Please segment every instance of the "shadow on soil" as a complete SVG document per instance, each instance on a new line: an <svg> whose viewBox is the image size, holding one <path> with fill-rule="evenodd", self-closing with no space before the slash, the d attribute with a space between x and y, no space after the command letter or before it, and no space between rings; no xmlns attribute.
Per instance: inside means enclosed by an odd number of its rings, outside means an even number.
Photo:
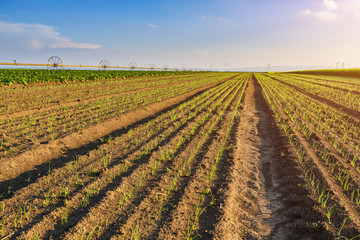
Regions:
<svg viewBox="0 0 360 240"><path fill-rule="evenodd" d="M50 162L35 166L34 165L35 170L28 171L21 174L15 178L4 181L0 183L0 200L11 198L15 192L35 182L40 178L47 175L50 166L52 170L64 167L66 164L74 159L74 156L84 155L91 151L96 149L103 144L107 144L98 140L82 146L78 148L70 150L64 153L61 157L56 159L52 159ZM173 109L177 107L183 103L192 99L206 91L207 90L203 90L188 98L170 107L164 109L158 113L152 116L145 118L130 125L124 128L122 128L102 137L104 139L117 137L127 133L131 129L139 125L143 124L156 118L162 114Z"/></svg>

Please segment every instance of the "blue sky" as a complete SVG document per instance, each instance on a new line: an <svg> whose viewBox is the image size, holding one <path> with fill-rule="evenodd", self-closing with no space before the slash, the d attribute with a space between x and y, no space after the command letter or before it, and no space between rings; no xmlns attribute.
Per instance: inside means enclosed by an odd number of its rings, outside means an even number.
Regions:
<svg viewBox="0 0 360 240"><path fill-rule="evenodd" d="M72 0L53 1L37 0L0 0L0 62L11 62L15 59L19 62L44 63L52 55L60 56L66 64L79 64L96 65L101 59L107 59L114 65L126 66L131 62L135 62L140 66L151 64L161 67L165 65L170 67L205 68L223 68L226 62L230 68L240 68L258 66L293 66L297 65L332 66L344 62L346 67L360 67L360 61L360 0L184 0L180 1L170 0L155 0L151 1L137 0L128 1Z"/></svg>

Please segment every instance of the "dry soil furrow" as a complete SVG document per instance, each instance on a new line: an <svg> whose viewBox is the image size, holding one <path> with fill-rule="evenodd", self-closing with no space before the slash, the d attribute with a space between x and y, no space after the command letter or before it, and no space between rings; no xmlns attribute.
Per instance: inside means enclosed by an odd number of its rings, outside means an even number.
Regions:
<svg viewBox="0 0 360 240"><path fill-rule="evenodd" d="M80 208L69 214L69 218L72 221L67 224L71 229L73 225L80 225L80 231L82 231L82 226L86 226L88 228L89 224L79 223L83 217L86 221L85 215L97 215L101 212L106 213L112 212L112 209L116 209L118 205L119 199L117 195L123 191L120 189L128 189L131 187L131 183L135 183L143 171L148 171L147 168L148 163L136 170L137 163L135 163L134 167L130 167L131 170L130 173L124 174L124 177L120 176L115 178L112 183L107 186L105 190L100 193L96 198L94 196L90 201L90 206L85 209ZM49 213L48 216L45 216L43 221L33 228L29 233L30 234L36 232L34 229L45 228L49 230L45 233L41 230L41 235L52 236L50 235L55 235L58 237L62 236L61 232L64 227L60 222L55 219L59 219L59 215L65 210L60 208L59 210ZM79 202L75 196L68 200L67 208L77 208ZM140 190L145 194L147 188L141 188ZM101 217L95 219L95 222L93 226L96 225L97 220L101 219ZM54 222L56 226L53 228L50 222ZM136 206L136 201L140 201L141 199L136 198L134 203ZM81 197L84 193L76 194ZM156 161L156 157L151 157L154 158L152 162ZM155 175L155 178L153 182L157 182ZM150 162L147 159L146 162ZM144 184L146 181L144 178ZM111 210L105 210L111 208ZM176 142L176 138L174 141ZM147 187L151 188L150 186Z"/></svg>
<svg viewBox="0 0 360 240"><path fill-rule="evenodd" d="M195 79L197 75L178 75L176 76L172 76L150 77L141 79L142 77L129 78L125 80L123 79L105 79L98 81L66 83L68 84L50 82L46 83L34 83L27 86L20 85L4 86L0 90L1 95L0 100L4 100L5 106L8 102L12 103L12 101L17 100L16 102L20 101L20 110L21 108L21 104L26 104L28 100L37 102L39 100L47 105L58 105L58 103L63 102L64 98L70 102L75 102L79 99L79 95L86 99L91 98L91 94L95 94L95 97L99 97L102 95L107 95L121 90L121 86L124 86L125 92L130 91L125 89L133 88L141 90L139 89L146 87L153 87L150 85L161 85L161 81L169 81L169 79L179 82L179 78L186 81ZM109 94L101 94L104 89ZM26 99L22 99L22 95L29 97ZM7 114L15 113L13 110ZM18 90L22 88L22 92ZM34 106L34 110L38 107ZM126 86L131 86L127 88Z"/></svg>
<svg viewBox="0 0 360 240"><path fill-rule="evenodd" d="M360 86L360 84L353 83L349 82L346 82L346 77L341 79L344 81L342 81L330 80L325 78L313 77L316 75L310 76L299 74L295 74L293 75L289 75L292 76L304 79L317 80L328 82L330 82L340 84L355 86ZM325 75L324 75L323 77L330 77Z"/></svg>
<svg viewBox="0 0 360 240"><path fill-rule="evenodd" d="M182 193L189 183L189 179L193 176L194 170L198 165L201 158L196 157L193 162L189 165L189 169L191 169L191 173L187 174L184 176L180 177L179 182L176 187L176 191L171 191L171 192L165 201L164 197L168 187L171 183L170 182L174 179L174 175L180 170L187 160L201 140L202 136L201 132L206 130L198 130L194 140L186 146L186 148L174 161L173 166L168 166L169 171L161 173L162 175L158 183L153 186L149 194L139 205L126 222L118 222L116 226L114 224L110 227L110 231L115 231L115 233L121 235L113 237L116 239L121 236L130 236L132 231L138 227L139 233L143 233L143 238L156 239L154 231L157 232L160 226L165 222L168 217L168 212L173 210L177 205ZM216 117L218 111L214 111L212 119ZM205 128L209 128L211 124L211 119ZM121 229L117 232L115 230L117 229ZM114 234L106 235L108 237ZM162 208L163 204L166 205ZM180 175L184 175L184 171L183 173ZM163 209L160 212L159 209Z"/></svg>
<svg viewBox="0 0 360 240"><path fill-rule="evenodd" d="M43 229L49 223L50 219L55 219L51 222L56 222L56 217L58 216L58 212L62 212L60 208L61 206L62 208L63 202L62 204L60 200L60 206L58 203L55 207L56 207L60 209L59 211L54 211L55 212L48 211L44 213L39 217L44 219L42 223L38 223L43 226ZM101 200L106 195L107 191L108 191L116 187L116 184L119 184L125 176L131 174L129 173L123 173L124 177L122 176L117 177L114 180L115 183L109 185L112 185L106 187L107 190L97 197ZM78 196L79 202L82 195L84 194L83 191L79 191L79 193L72 193L67 200L68 204L68 207L71 207L73 204L76 208L76 202L78 202L76 195ZM80 209L78 214L74 215L74 214L69 215L69 218L71 218L73 223L76 219L84 215L81 213L88 212L83 209ZM111 149L103 148L102 146L102 150L106 152L117 152L121 155L122 151L121 151L117 148L120 148L115 143L114 148L115 149L109 148ZM32 225L36 224L38 220L34 222L29 224L24 228L28 229L32 227ZM209 96L213 96L209 99L211 100L213 98L217 99L219 97L217 92L217 94L212 94ZM136 164L140 164L140 160L138 163L134 162L134 167L130 167L131 173L131 171L135 171ZM229 86L229 84L225 84L227 87L224 88L224 90L229 91L225 89L230 89L233 84L232 82ZM105 174L110 171L108 170L116 167L116 166L109 165L108 168L105 173ZM116 158L116 162L119 162L118 157L122 158L122 156L116 156L119 154L116 154L112 157ZM92 199L91 202L92 202L92 206L99 201ZM50 231L49 234L58 234L58 231ZM140 154L141 151L137 151L132 154L133 155ZM87 170L82 170L78 172L83 175L84 171L87 172ZM108 204L114 199L111 197L109 202L106 202L106 205L110 205ZM87 184L83 187L88 189L87 183L83 181L83 184ZM171 127L166 130L169 132L174 127ZM129 155L125 161L127 161L132 157ZM59 226L56 228L63 228L59 222ZM117 142L121 139L114 139L115 142ZM191 105L190 105L187 107L195 107ZM140 170L136 170L136 172L142 171ZM218 87L222 88L224 87L220 86ZM178 121L182 120L180 118ZM127 141L125 140L124 144ZM197 98L195 99L199 99L201 98ZM95 153L97 152L95 149ZM119 163L115 164L118 165ZM202 113L205 114L205 112ZM204 101L199 101L202 102ZM49 216L44 216L47 215Z"/></svg>
<svg viewBox="0 0 360 240"><path fill-rule="evenodd" d="M80 133L74 133L62 139L55 140L45 145L40 146L37 148L26 152L20 155L2 162L2 167L0 171L0 181L5 181L16 177L22 173L33 170L34 166L48 162L52 159L58 158L66 151L78 148L89 143L94 142L107 135L117 130L125 127L136 122L153 115L183 101L200 92L220 84L221 83L216 83L197 89L181 95L175 98L170 99L157 103L148 105L144 110L144 108L138 109L132 112L121 115L116 119L112 119L84 130Z"/></svg>
<svg viewBox="0 0 360 240"><path fill-rule="evenodd" d="M357 189L360 185L360 178L359 173L357 170L358 165L352 166L349 160L343 158L342 153L331 144L331 137L330 140L328 139L317 131L315 127L307 122L305 122L306 126L311 130L312 134L310 137L309 141L316 141L318 144L317 151L321 153L320 149L324 149L331 153L331 158L333 158L337 161L341 163L344 169L346 169L349 173L354 182L352 183L357 185L352 187ZM296 102L297 101L292 102L292 100L285 100L284 103L289 109L293 109L293 113L298 119L302 119L301 115L288 103L291 101L293 105L300 109L303 107ZM332 132L331 133L332 138L338 138L338 142L344 146L342 149L348 151L347 147L352 147L352 146L345 143L342 138L340 138ZM317 124L321 126L321 124L313 117L308 113L310 119ZM357 150L353 148L351 154L356 153ZM331 132L331 129L327 130Z"/></svg>
<svg viewBox="0 0 360 240"><path fill-rule="evenodd" d="M328 188L334 195L331 199L335 199L344 209L341 210L347 214L339 213L339 216L344 217L349 216L351 219L347 219L347 223L350 223L349 227L346 231L350 233L357 233L359 228L359 222L360 218L358 208L359 207L345 195L343 187L337 184L337 180L334 175L330 172L328 168L312 147L312 145L305 139L303 135L291 121L287 115L284 111L274 99L275 106L277 104L277 108L283 119L285 119L294 131L296 138L299 143L305 151L307 156L309 156L309 160L313 163L315 169L313 170L316 174L318 176L318 180ZM333 220L333 224L336 224L339 230L343 223L343 219L332 216ZM337 215L336 211L333 215ZM323 229L320 230L323 231Z"/></svg>
<svg viewBox="0 0 360 240"><path fill-rule="evenodd" d="M212 89L210 94L205 93L194 98L184 103L178 107L161 114L159 116L155 115L142 124L139 121L138 126L131 127L124 131L112 141L114 145L113 149L105 146L107 141L102 144L98 145L98 148L89 152L85 162L83 160L75 164L71 164L71 171L67 170L67 166L57 169L57 167L53 165L51 167L51 176L54 178L59 175L63 178L72 178L74 172L82 174L91 170L91 168L103 157L104 153L111 153L113 159L117 160L106 165L108 169L118 164L119 161L123 161L127 159L136 152L140 151L143 147L156 139L161 135L165 135L177 124L178 124L182 117L189 116L189 112L192 112L196 108L203 108L208 106L208 101L215 100L219 98L222 92L226 90L230 85L228 84L222 84L217 87ZM21 199L22 197L29 198L36 197L38 186L29 182L27 189L23 189L22 191L14 192L22 188L19 185L11 186L16 198ZM156 127L156 131L147 132L143 130ZM182 108L186 107L186 111L182 112L176 109L178 108ZM129 142L129 137L135 138L134 140ZM12 204L8 200L5 205ZM11 196L2 196L2 198L8 198ZM56 186L48 185L51 188ZM172 122L167 121L171 118ZM173 116L175 112L177 116ZM82 184L86 185L86 181ZM29 196L29 191L31 192Z"/></svg>
<svg viewBox="0 0 360 240"><path fill-rule="evenodd" d="M321 86L338 90L343 91L345 93L350 93L358 95L360 95L360 92L358 91L356 91L335 86L325 84L313 81L309 81L301 78L297 78L289 76L285 76L291 80L292 79L293 79L297 81L308 83L314 85L316 85Z"/></svg>
<svg viewBox="0 0 360 240"><path fill-rule="evenodd" d="M231 171L230 182L223 208L223 215L217 225L215 239L297 239L307 232L306 221L313 220L306 215L312 210L313 202L304 188L299 185L303 181L299 167L289 157L289 152L285 137L281 133L261 92L261 88L256 79L252 79L249 83L245 98L244 108L240 116L240 126L236 134L237 138L236 149L234 155L234 164Z"/></svg>
<svg viewBox="0 0 360 240"><path fill-rule="evenodd" d="M270 78L274 80L282 83L290 87L315 100L323 104L325 104L341 112L346 115L359 121L360 121L360 112L354 109L349 108L326 98L319 96L318 96L298 87L288 83L272 77L268 76Z"/></svg>
<svg viewBox="0 0 360 240"><path fill-rule="evenodd" d="M159 85L151 87L147 87L135 90L123 91L125 92L108 94L100 96L87 98L85 99L79 99L75 101L65 102L63 102L57 101L56 105L51 106L47 107L28 110L7 114L0 115L0 121L8 120L12 120L18 118L24 117L33 114L37 114L54 110L61 108L69 107L78 105L79 104L84 104L89 103L95 101L102 100L108 98L112 98L124 95L143 92L155 89L161 88L178 85L180 83L176 82L175 83L171 83ZM188 80L183 82L192 82L200 80L198 79L194 79L196 80L191 79L193 80Z"/></svg>
<svg viewBox="0 0 360 240"><path fill-rule="evenodd" d="M171 204L171 210L164 211L161 221L157 223L157 227L153 229L146 235L146 239L184 239L191 236L197 235L195 229L189 232L189 228L195 221L195 225L199 224L195 220L195 213L197 209L203 209L206 201L202 197L205 192L212 188L218 178L217 176L212 178L210 182L207 178L211 171L219 150L225 140L227 129L231 122L232 114L239 99L242 89L246 87L245 83L239 92L238 90L236 97L232 101L228 108L221 117L221 120L215 128L215 130L201 152L201 155L197 156L195 161L191 168L191 172L189 177L183 180L187 183L183 185L172 199ZM210 230L213 223L208 222L207 226L203 226L200 228ZM217 173L226 174L226 172L219 170L223 165L219 165Z"/></svg>

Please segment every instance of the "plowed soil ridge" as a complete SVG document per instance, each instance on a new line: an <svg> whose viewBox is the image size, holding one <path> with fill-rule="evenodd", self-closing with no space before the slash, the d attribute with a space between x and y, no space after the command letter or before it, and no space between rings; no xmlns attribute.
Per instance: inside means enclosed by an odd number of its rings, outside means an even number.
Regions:
<svg viewBox="0 0 360 240"><path fill-rule="evenodd" d="M290 79L293 79L299 81L309 83L315 85L321 86L338 90L340 90L346 93L350 93L358 95L360 95L360 92L358 91L347 89L335 86L325 84L313 81L306 80L302 78L290 76L286 76Z"/></svg>
<svg viewBox="0 0 360 240"><path fill-rule="evenodd" d="M45 108L52 105L56 106L63 103L70 102L75 102L78 100L87 100L93 96L98 97L102 95L106 95L116 92L125 92L120 90L122 86L127 91L126 89L140 90L142 88L151 86L147 85L161 85L162 81L172 82L174 80L178 82L179 78L187 81L195 78L197 75L189 74L184 75L153 77L135 77L126 79L105 79L97 81L81 82L72 82L67 84L50 82L46 83L32 83L26 86L16 84L11 86L2 86L0 90L1 95L0 100L4 99L3 106L7 106L6 103L12 103L14 99L16 103L20 105L19 108L22 109L22 104L27 104L27 101L33 101L28 107L35 109L40 108ZM18 112L23 112L13 109L6 114L10 114ZM27 99L22 99L22 94L27 95ZM108 93L108 94L104 94L103 90ZM127 88L126 86L132 86Z"/></svg>
<svg viewBox="0 0 360 240"><path fill-rule="evenodd" d="M355 86L360 86L360 84L352 83L344 81L339 81L326 79L312 76L312 77L306 75L298 74L292 74L289 76L292 76L296 77L309 79L314 80L319 80L323 81L336 83L341 84L345 84ZM328 77L330 76L324 75L322 76L324 77ZM346 76L345 79L346 81Z"/></svg>
<svg viewBox="0 0 360 240"><path fill-rule="evenodd" d="M277 106L277 110L284 122L288 123L293 131L291 138L296 139L295 141L301 149L295 151L303 151L303 164L306 164L307 169L313 169L314 175L321 189L329 189L329 193L331 196L327 203L327 210L332 206L339 206L336 211L331 214L331 224L328 222L323 222L319 221L316 225L316 228L322 232L326 229L334 236L341 234L345 234L345 236L353 236L359 233L359 214L357 210L358 206L348 198L344 193L344 188L337 184L337 178L330 172L328 168L312 147L311 143L305 138L297 127L290 119L277 101L273 99L273 103ZM315 196L315 198L319 199L320 191ZM314 186L309 186L315 193ZM324 238L329 240L330 237ZM324 211L324 215L326 215L326 211ZM348 226L344 226L346 222ZM273 95L271 98L275 98ZM320 208L319 211L323 211Z"/></svg>
<svg viewBox="0 0 360 240"><path fill-rule="evenodd" d="M126 139L131 135L126 134L118 137L112 141L114 143L108 144L100 145L98 149L90 152L84 151L83 156L79 156L79 159L94 159L98 161L92 165L97 166L97 162L101 163L100 157L108 152L115 151L117 155L113 154L114 164L108 165L102 174L102 172L95 175L89 175L92 181L100 183L100 188L103 183L101 178L106 178L106 176L117 172L122 169L123 164L127 165L129 162L134 161L133 165L129 165L128 169L123 173L113 178L112 181L106 184L99 193L91 197L90 204L84 209L81 203L82 197L86 195L87 189L92 189L94 184L87 181L90 178L83 175L88 175L88 170L92 171L93 168L87 167L78 171L86 181L81 182L81 187L74 189L70 196L67 197L65 203L57 195L57 199L53 201L55 203L47 208L42 207L37 211L37 216L32 216L33 219L17 231L15 238L26 232L26 237L30 237L37 233L41 234L41 236L56 236L56 238L73 239L65 236L71 236L71 230L74 230L76 225L84 219L88 219L87 215L92 213L92 210L99 214L97 206L105 202L105 206L107 206L114 201L115 204L115 210L118 205L117 201L119 196L122 196L122 190L128 190L135 181L132 180L138 178L142 171L150 168L148 162L156 163L160 157L158 152L163 152L163 148L162 145L166 145L168 141L177 141L180 132L175 131L161 142L156 139L152 140L156 145L160 144L160 146L153 149L154 150L149 149L145 146L141 149L132 153L125 158L123 158L123 150L116 146L110 147L113 144L118 145L120 140L125 138L124 145L128 146ZM192 99L185 103L180 105L179 108L186 106L185 117L193 114L193 110L198 108L192 104L196 103L200 106L204 105L205 108L197 114L204 115L207 109L209 109L207 104L213 105L217 102L216 99L220 97L222 92L232 90L235 82L237 81L232 80L195 97L196 101ZM31 185L37 186L37 189L31 186L16 193L16 202L21 202L26 201L28 197L31 197L30 204L41 204L41 198L42 192L39 192L39 182L41 187L41 183L44 179ZM68 208L75 210L69 213L69 223L64 226L58 215ZM135 207L138 201L141 201L142 198L146 196L146 189L152 187L146 184L143 189L140 189L145 195L135 199L130 206ZM169 124L170 133L184 118L184 113L181 114L176 121ZM57 172L67 172L68 167L73 170L72 164L68 164L65 168L58 171L60 169L54 169L51 176L59 176ZM162 123L162 118L155 115L154 119L150 118L153 125L154 123L156 128L156 122ZM57 193L58 193L61 185L48 189ZM35 203L32 199L31 196L26 196L26 190L31 192L35 198ZM166 113L166 121L170 120L174 121L173 116ZM210 96L210 101L204 102L202 96ZM155 174L153 181L155 184L160 176ZM141 126L148 127L148 122L141 122ZM145 149L150 150L150 153L143 155L142 154ZM168 112L176 114L175 108ZM155 154L155 157L150 160L149 155ZM65 176L66 179L70 179L76 176ZM190 125L198 122L194 120L190 121ZM159 132L160 138L163 138L163 132ZM114 208L110 208L106 213L110 213ZM5 203L10 203L12 199L8 199ZM139 133L142 134L147 135L147 131ZM184 133L189 132L189 129L187 128ZM80 232L83 231L81 224L80 227ZM137 132L135 127L133 132ZM78 164L74 161L74 166ZM169 166L165 164L165 169ZM133 179L129 178L133 174ZM21 191L23 196L19 196ZM178 129L182 132L182 128ZM98 187L96 183L94 187ZM76 160L81 162L83 160Z"/></svg>
<svg viewBox="0 0 360 240"><path fill-rule="evenodd" d="M57 104L52 106L36 109L27 110L19 112L9 113L11 114L0 115L0 121L13 119L15 118L24 117L30 114L39 113L41 113L61 108L73 106L80 104L78 103L84 104L103 99L115 97L128 94L138 93L155 89L177 85L180 83L174 82L176 83L171 83L159 85L151 87L147 87L135 90L126 91L119 93L108 94L96 97L92 97L85 99L79 99L75 101L66 102L62 103L60 102ZM186 82L193 82L198 80L200 79L195 79L191 80L187 80Z"/></svg>
<svg viewBox="0 0 360 240"><path fill-rule="evenodd" d="M352 109L337 103L328 99L308 92L303 89L275 78L270 76L267 76L270 78L274 80L282 83L300 92L305 95L310 97L335 109L342 112L347 115L359 121L360 121L360 112L356 110Z"/></svg>
<svg viewBox="0 0 360 240"><path fill-rule="evenodd" d="M215 78L206 78L206 75L199 81L188 83L180 83L176 86L172 86L163 88L158 88L148 91L127 95L123 95L85 104L80 103L76 106L57 109L41 114L33 114L22 118L18 118L7 121L0 121L0 161L14 157L48 142L62 138L74 132L80 132L84 129L117 117L126 113L142 108L146 108L149 104L159 102L166 99L174 98L179 95L210 84L224 81L235 74L228 74L223 76L219 75Z"/></svg>
<svg viewBox="0 0 360 240"><path fill-rule="evenodd" d="M154 177L148 180L144 180L144 185L136 191L134 199L130 200L131 204L127 206L124 210L116 214L109 220L109 224L100 238L109 238L115 235L120 235L129 237L129 229L137 227L133 225L139 224L139 231L143 232L145 226L141 223L148 221L148 217L154 216L155 218L157 212L155 199L164 195L160 192L164 191L163 188L168 186L168 182L175 170L177 165L179 165L182 161L182 156L193 143L197 141L197 135L189 139L189 142L184 142L184 147L180 148L178 152L172 153L176 157L176 161L165 161L163 165L160 166L158 171L153 175ZM175 145L181 135L187 132L193 123L193 122L183 131L179 132L173 136L174 137L167 142L161 144L161 149L157 149L152 155L149 160L149 162L156 161L165 149L170 149L168 146ZM94 219L85 218L82 222L78 224L68 233L63 238L71 238L75 232L79 232L79 227L81 231L81 226L94 224L98 220ZM106 209L116 208L116 202L110 204L111 201L102 201L101 205L100 205L90 211L97 215L101 212L106 213ZM139 174L134 176L133 180L126 180L129 182L136 182L135 178L139 178ZM120 190L119 186L117 190L116 189L113 194L115 197ZM143 170L148 172L149 165ZM200 126L200 132L204 126ZM145 216L143 212L147 212Z"/></svg>
<svg viewBox="0 0 360 240"><path fill-rule="evenodd" d="M18 156L9 159L1 163L0 176L0 190L4 192L7 191L7 186L10 185L3 182L6 181L17 177L17 176L22 175L21 180L22 181L30 176L22 173L32 171L36 165L40 165L49 162L50 160L59 158L67 152L77 149L97 141L101 138L138 121L152 116L193 96L205 90L213 87L229 79L226 80L209 85L189 92L181 95L175 98L166 100L162 102L149 105L146 108L138 109L132 112L121 115L116 119L112 119L84 130L80 133L74 133L69 135L64 138L56 140L44 145L41 145L35 149L30 150Z"/></svg>
<svg viewBox="0 0 360 240"><path fill-rule="evenodd" d="M181 194L175 195L176 203L171 210L166 212L160 225L156 230L151 232L147 239L178 239L189 238L198 234L201 234L202 229L206 229L210 233L212 222L203 227L199 218L199 226L192 230L189 227L194 221L197 226L195 214L200 208L205 210L202 212L207 212L208 208L206 199L203 200L204 192L211 190L211 195L216 194L215 188L212 186L218 177L217 175L224 175L226 172L221 171L224 164L220 164L217 168L216 174L212 180L207 184L207 177L210 173L219 150L224 141L226 136L227 128L231 122L232 112L234 112L236 104L241 96L241 91L238 91L235 97L230 104L221 117L216 126L210 134L211 137L207 140L191 166L191 174L183 180L187 183L181 189ZM209 238L206 235L202 235L202 237ZM208 224L210 219L207 219Z"/></svg>
<svg viewBox="0 0 360 240"><path fill-rule="evenodd" d="M284 133L281 124L276 117L281 115L281 121L291 122L285 111L286 106L276 100L278 95L267 84L260 75L244 74L233 79L226 79L168 100L139 109L65 137L45 144L1 163L0 178L0 240L11 239L176 239L216 239L220 240L251 239L335 239L338 235L338 228L344 218L350 217L342 233L358 233L359 216L354 203L349 203L348 197L342 195L342 187L335 183L334 178L325 168L311 145L297 130L290 137ZM333 225L326 217L326 210L320 207L316 193L307 181L302 164L292 146L295 137L304 148L321 183L329 187L333 196L328 202L345 204L338 207L332 217ZM274 114L275 104L279 111Z"/></svg>
<svg viewBox="0 0 360 240"><path fill-rule="evenodd" d="M263 96L261 88L254 77L250 82L245 97L244 109L241 113L239 127L236 134L236 147L234 151L234 161L228 181L230 181L228 189L225 193L226 197L223 208L223 215L217 224L215 239L297 239L307 236L314 236L314 232L307 227L306 223L318 220L319 213L313 208L314 202L307 190L300 184L303 182L301 172L295 161L291 161L291 153L286 139L279 129Z"/></svg>
<svg viewBox="0 0 360 240"><path fill-rule="evenodd" d="M358 166L356 165L352 166L348 160L343 158L342 153L331 144L331 141L319 133L314 126L306 122L306 126L312 131L311 139L315 141L319 144L318 148L324 148L330 151L332 156L331 155L331 159L334 158L337 162L341 163L344 167L350 174L351 178L353 181L352 185L357 185L352 187L357 190L359 185L360 187L360 179L359 172L356 170ZM340 145L344 152L346 149L348 147L346 143L344 143L343 139L340 138L333 133L331 133L333 138L338 138L339 144L345 144L342 146ZM293 103L292 100L287 100L290 102L284 102L285 106L286 106L290 109L294 108L288 103L292 102L295 106L295 110L296 108L300 109L303 107L295 101ZM296 111L294 111L294 115L298 117L298 119L302 119L301 115ZM315 122L318 121L316 120L311 117L308 118ZM356 149L352 149L353 152L356 152ZM309 116L311 116L310 114L309 112ZM351 144L350 147L352 147Z"/></svg>

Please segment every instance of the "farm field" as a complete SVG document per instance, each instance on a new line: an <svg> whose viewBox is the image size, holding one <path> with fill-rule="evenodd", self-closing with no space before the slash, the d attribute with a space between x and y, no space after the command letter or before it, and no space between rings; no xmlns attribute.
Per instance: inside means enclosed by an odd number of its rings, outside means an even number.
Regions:
<svg viewBox="0 0 360 240"><path fill-rule="evenodd" d="M360 79L355 76L325 75L313 72L271 73L199 72L166 73L131 75L113 75L97 79L87 80L88 75L80 72L74 79L69 71L66 80L37 81L16 80L0 71L4 84L0 89L0 240L5 239L360 239Z"/></svg>

